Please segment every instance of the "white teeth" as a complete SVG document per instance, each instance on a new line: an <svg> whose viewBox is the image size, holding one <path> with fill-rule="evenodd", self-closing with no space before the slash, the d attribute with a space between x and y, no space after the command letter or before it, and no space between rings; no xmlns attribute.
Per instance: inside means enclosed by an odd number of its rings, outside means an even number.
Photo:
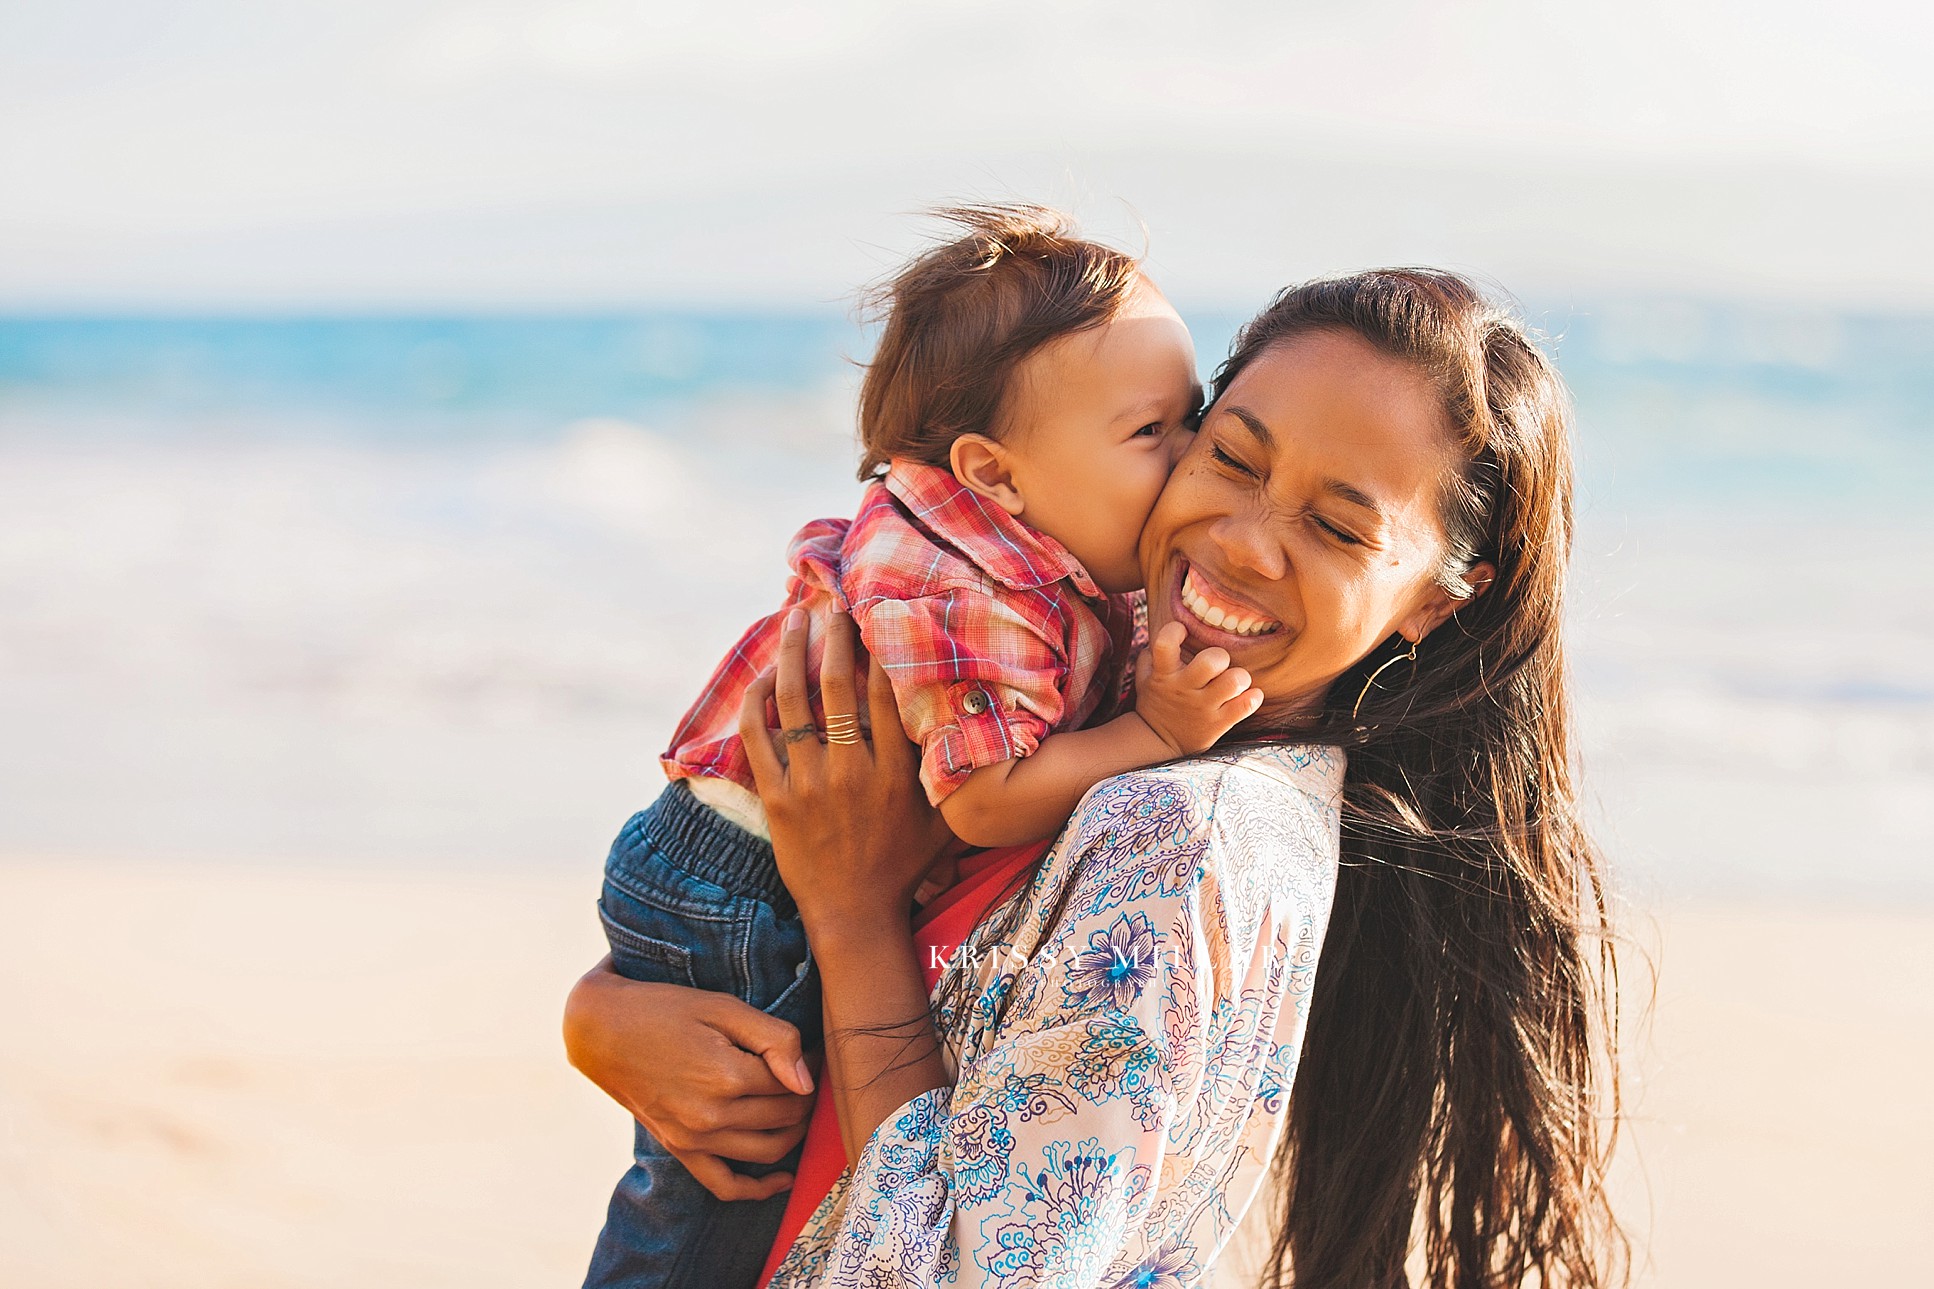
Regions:
<svg viewBox="0 0 1934 1289"><path fill-rule="evenodd" d="M1274 630L1278 624L1270 621L1244 617L1211 604L1197 586L1191 569L1185 577L1181 592L1184 603L1195 615L1210 626L1238 635L1262 635Z"/></svg>

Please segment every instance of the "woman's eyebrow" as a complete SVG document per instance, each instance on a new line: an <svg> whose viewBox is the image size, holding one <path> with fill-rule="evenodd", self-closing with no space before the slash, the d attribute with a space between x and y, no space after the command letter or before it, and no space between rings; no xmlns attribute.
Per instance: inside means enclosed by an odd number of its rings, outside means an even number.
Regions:
<svg viewBox="0 0 1934 1289"><path fill-rule="evenodd" d="M1344 481L1332 478L1325 478L1320 482L1323 490L1348 503L1368 510L1380 520L1384 517L1383 509L1373 498L1358 488Z"/></svg>
<svg viewBox="0 0 1934 1289"><path fill-rule="evenodd" d="M1239 406L1231 406L1226 409L1228 413L1240 421L1260 442L1265 449L1273 450L1275 445L1273 433L1266 424L1247 409Z"/></svg>

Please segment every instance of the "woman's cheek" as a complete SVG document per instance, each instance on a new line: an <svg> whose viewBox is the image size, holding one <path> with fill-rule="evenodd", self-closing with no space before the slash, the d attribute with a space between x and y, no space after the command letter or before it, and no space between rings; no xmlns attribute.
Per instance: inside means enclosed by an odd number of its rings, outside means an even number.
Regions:
<svg viewBox="0 0 1934 1289"><path fill-rule="evenodd" d="M1214 490L1216 479L1200 456L1192 453L1176 469L1168 480L1162 495L1160 508L1170 515L1184 520L1201 516L1214 508Z"/></svg>

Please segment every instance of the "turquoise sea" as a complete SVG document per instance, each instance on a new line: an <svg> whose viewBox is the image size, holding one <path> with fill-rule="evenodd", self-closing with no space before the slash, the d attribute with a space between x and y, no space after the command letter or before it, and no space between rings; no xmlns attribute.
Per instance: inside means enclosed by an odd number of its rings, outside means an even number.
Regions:
<svg viewBox="0 0 1934 1289"><path fill-rule="evenodd" d="M845 382L871 345L867 330L839 314L769 316L669 312L631 316L0 318L0 433L31 435L81 431L150 440L233 432L260 442L318 435L386 444L479 443L539 439L575 420L602 416L654 421L718 397L810 397ZM1589 483L1670 505L1704 495L1719 504L1756 506L1810 497L1871 501L1926 499L1934 467L1934 318L1847 314L1788 307L1711 306L1679 301L1626 301L1528 310L1554 343L1581 405ZM1206 375L1241 320L1238 314L1198 314L1191 318Z"/></svg>
<svg viewBox="0 0 1934 1289"><path fill-rule="evenodd" d="M869 333L840 313L768 315L661 311L620 316L0 317L0 771L15 788L0 815L0 852L182 854L448 864L577 861L652 791L657 745L720 649L777 594L784 537L803 520L853 505L851 405ZM1573 631L1587 778L1609 844L1639 893L1820 891L1851 900L1934 895L1934 318L1678 300L1532 303L1577 398L1581 496ZM1207 374L1241 318L1205 310L1190 317Z"/></svg>

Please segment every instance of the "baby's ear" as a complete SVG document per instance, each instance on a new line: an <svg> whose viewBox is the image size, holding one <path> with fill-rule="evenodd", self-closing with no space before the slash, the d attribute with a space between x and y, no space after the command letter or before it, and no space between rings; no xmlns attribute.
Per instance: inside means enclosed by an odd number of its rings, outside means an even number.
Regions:
<svg viewBox="0 0 1934 1289"><path fill-rule="evenodd" d="M1012 516L1020 517L1025 507L1024 500L1013 476L1011 457L1007 449L997 441L980 434L965 434L956 439L950 450L950 466L957 480L965 487L999 506Z"/></svg>

